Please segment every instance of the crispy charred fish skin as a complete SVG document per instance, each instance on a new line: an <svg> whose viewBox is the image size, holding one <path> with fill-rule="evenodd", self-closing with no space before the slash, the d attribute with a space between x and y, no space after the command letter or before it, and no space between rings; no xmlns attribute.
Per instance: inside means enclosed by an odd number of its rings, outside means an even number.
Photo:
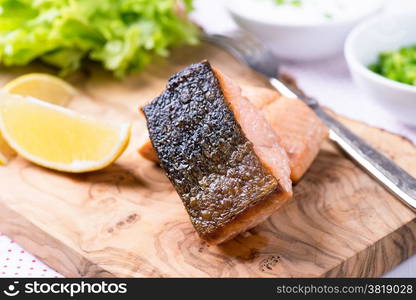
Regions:
<svg viewBox="0 0 416 300"><path fill-rule="evenodd" d="M253 149L253 145L245 136L233 113L225 99L218 81L210 65L206 60L192 65L170 78L165 91L142 109L146 117L150 137L164 170L180 196L194 226L201 237L207 239L214 237L218 231L246 210L264 200L271 194L280 190L279 182L263 165Z"/></svg>

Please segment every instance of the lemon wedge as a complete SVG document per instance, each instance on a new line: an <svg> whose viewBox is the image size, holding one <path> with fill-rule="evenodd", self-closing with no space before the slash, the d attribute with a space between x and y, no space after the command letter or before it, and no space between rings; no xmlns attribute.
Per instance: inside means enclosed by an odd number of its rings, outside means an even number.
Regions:
<svg viewBox="0 0 416 300"><path fill-rule="evenodd" d="M102 169L116 160L123 152L128 144L130 136L130 124L114 124L96 120L65 108L30 97L25 97L3 93L0 97L0 129L7 144L23 157L36 164L55 170L78 173Z"/></svg>
<svg viewBox="0 0 416 300"><path fill-rule="evenodd" d="M57 105L66 106L69 102L77 93L76 89L61 79L51 75L40 73L32 73L20 76L7 83L2 89L4 92L26 96L31 96ZM9 160L12 157L16 154L13 149L12 150L0 134L0 165L5 165Z"/></svg>
<svg viewBox="0 0 416 300"><path fill-rule="evenodd" d="M0 134L0 165L4 165L8 163L8 162L12 157L16 155L16 153L7 143L2 136L1 131Z"/></svg>
<svg viewBox="0 0 416 300"><path fill-rule="evenodd" d="M77 94L77 90L60 78L48 74L38 73L32 73L20 76L7 83L3 88L3 91L9 93L32 97L46 101L50 103L62 106L66 106L73 97Z"/></svg>

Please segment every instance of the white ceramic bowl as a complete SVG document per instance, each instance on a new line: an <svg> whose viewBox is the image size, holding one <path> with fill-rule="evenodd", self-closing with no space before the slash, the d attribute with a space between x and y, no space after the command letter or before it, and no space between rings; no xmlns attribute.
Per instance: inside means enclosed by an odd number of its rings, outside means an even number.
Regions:
<svg viewBox="0 0 416 300"><path fill-rule="evenodd" d="M255 13L243 7L244 3L233 0L228 0L226 5L231 15L238 25L254 34L268 46L279 58L302 61L322 59L342 53L345 40L352 28L365 18L381 10L384 0L365 0L366 7L364 11L353 14L349 17L325 22L305 24L293 22L285 22L277 18L263 17L261 13Z"/></svg>
<svg viewBox="0 0 416 300"><path fill-rule="evenodd" d="M368 69L368 65L376 62L380 52L399 49L400 47L414 45L416 44L416 10L412 13L389 15L384 15L378 16L367 21L360 25L352 31L347 40L345 46L345 55L353 78L357 85L366 93L381 104L398 119L408 124L416 126L416 86L404 84L388 79L373 72Z"/></svg>

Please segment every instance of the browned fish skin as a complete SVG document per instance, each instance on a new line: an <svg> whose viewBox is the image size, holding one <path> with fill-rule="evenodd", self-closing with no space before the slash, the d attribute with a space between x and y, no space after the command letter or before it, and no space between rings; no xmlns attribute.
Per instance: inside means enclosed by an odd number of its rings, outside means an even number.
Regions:
<svg viewBox="0 0 416 300"><path fill-rule="evenodd" d="M208 239L215 236L216 232L236 218L241 213L265 199L271 194L279 191L280 186L278 180L263 165L253 149L253 144L246 138L233 113L225 100L218 81L213 72L209 63L205 61L191 66L170 78L165 91L143 109L152 143L157 152L161 165L180 196L190 216L192 223L202 238Z"/></svg>
<svg viewBox="0 0 416 300"><path fill-rule="evenodd" d="M300 100L282 97L279 93L273 90L266 88L242 86L242 96L248 99L255 107L263 112L264 116L278 136L280 141L280 145L284 148L289 157L291 172L291 178L294 183L299 182L318 154L323 142L328 136L328 130L312 110ZM156 163L160 162L150 140L150 138L139 147L138 151L143 157Z"/></svg>

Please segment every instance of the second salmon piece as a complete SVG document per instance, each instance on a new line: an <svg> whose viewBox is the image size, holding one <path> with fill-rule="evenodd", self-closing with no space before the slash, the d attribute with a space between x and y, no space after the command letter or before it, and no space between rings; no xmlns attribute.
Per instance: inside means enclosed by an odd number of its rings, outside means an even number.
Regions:
<svg viewBox="0 0 416 300"><path fill-rule="evenodd" d="M162 167L181 198L193 225L201 238L212 244L224 242L262 222L292 196L289 161L285 151L279 144L279 140L274 131L258 110L242 96L239 87L219 72L213 69L208 62L204 61L190 66L172 77L163 93L143 108L147 121L149 135Z"/></svg>

